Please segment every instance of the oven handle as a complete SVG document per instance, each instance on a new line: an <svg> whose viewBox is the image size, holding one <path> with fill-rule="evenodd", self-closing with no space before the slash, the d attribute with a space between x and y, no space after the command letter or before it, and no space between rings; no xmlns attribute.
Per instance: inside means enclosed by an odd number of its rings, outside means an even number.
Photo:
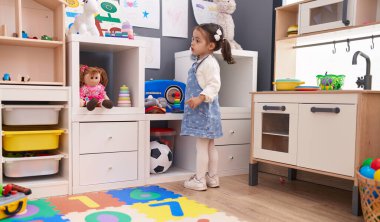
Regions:
<svg viewBox="0 0 380 222"><path fill-rule="evenodd" d="M336 114L340 113L340 109L339 107L331 108L323 108L315 107L311 107L310 111L313 113L321 112L330 113L336 113Z"/></svg>
<svg viewBox="0 0 380 222"><path fill-rule="evenodd" d="M273 111L285 111L286 109L286 107L284 106L272 106L264 105L263 108L264 111L272 110Z"/></svg>
<svg viewBox="0 0 380 222"><path fill-rule="evenodd" d="M346 26L348 26L350 24L350 20L347 19L348 5L348 0L343 0L343 8L342 19L342 23Z"/></svg>

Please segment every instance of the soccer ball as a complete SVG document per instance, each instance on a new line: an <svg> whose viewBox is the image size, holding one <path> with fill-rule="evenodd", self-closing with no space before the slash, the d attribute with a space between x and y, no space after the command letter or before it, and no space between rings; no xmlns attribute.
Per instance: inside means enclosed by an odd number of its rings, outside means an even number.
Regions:
<svg viewBox="0 0 380 222"><path fill-rule="evenodd" d="M150 142L151 151L150 166L150 173L154 174L161 173L165 172L171 166L173 158L173 154L168 146L164 144L160 144L160 143L156 141L151 141L153 142Z"/></svg>

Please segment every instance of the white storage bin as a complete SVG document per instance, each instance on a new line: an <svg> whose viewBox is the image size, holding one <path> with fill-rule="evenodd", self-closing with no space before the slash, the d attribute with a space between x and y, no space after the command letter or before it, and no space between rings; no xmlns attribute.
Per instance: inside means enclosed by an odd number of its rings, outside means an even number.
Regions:
<svg viewBox="0 0 380 222"><path fill-rule="evenodd" d="M58 124L59 116L59 111L64 107L61 105L3 105L2 114L3 124L6 125L54 125Z"/></svg>
<svg viewBox="0 0 380 222"><path fill-rule="evenodd" d="M13 158L3 157L4 161L3 165L4 171L4 175L8 177L16 177L14 178L23 177L49 175L58 173L59 167L59 160L65 155L61 154L46 156L28 157L17 157Z"/></svg>

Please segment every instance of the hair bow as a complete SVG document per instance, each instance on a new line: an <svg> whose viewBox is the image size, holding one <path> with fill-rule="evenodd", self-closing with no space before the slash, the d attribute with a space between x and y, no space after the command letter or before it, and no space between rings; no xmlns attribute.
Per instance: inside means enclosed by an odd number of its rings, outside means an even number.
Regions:
<svg viewBox="0 0 380 222"><path fill-rule="evenodd" d="M89 67L87 65L83 65L80 67L80 71L83 72Z"/></svg>
<svg viewBox="0 0 380 222"><path fill-rule="evenodd" d="M215 33L214 37L216 41L220 41L222 34L222 32L220 28L216 31L216 35Z"/></svg>

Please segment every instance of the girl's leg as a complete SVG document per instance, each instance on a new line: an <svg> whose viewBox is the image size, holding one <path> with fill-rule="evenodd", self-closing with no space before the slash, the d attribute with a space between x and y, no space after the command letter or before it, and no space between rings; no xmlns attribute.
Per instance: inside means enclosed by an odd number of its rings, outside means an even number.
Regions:
<svg viewBox="0 0 380 222"><path fill-rule="evenodd" d="M205 176L208 169L208 163L209 159L208 154L209 139L201 138L197 138L196 141L196 174L194 175L184 182L184 187L189 188L187 189L199 190L197 191L207 190L206 180Z"/></svg>
<svg viewBox="0 0 380 222"><path fill-rule="evenodd" d="M209 156L208 171L209 175L212 177L216 175L218 170L218 152L214 144L214 139L212 139L209 141L208 148L208 158Z"/></svg>
<svg viewBox="0 0 380 222"><path fill-rule="evenodd" d="M214 139L213 139L211 140L210 140L208 148L209 160L209 170L207 174L206 175L206 185L209 187L219 187L219 178L217 174L218 168L218 153L216 148L214 144Z"/></svg>
<svg viewBox="0 0 380 222"><path fill-rule="evenodd" d="M210 140L206 138L197 138L196 143L196 152L197 150L196 157L196 177L199 179L204 178L207 171L208 171L209 155L208 149L209 147L209 142Z"/></svg>

